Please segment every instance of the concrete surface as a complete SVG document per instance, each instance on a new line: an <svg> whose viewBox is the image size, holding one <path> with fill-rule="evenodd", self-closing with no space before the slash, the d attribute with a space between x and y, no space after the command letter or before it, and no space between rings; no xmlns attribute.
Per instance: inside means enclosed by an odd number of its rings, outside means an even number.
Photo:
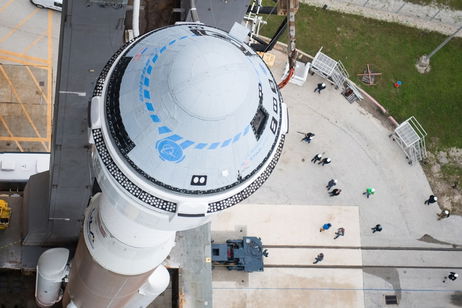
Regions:
<svg viewBox="0 0 462 308"><path fill-rule="evenodd" d="M462 244L461 217L454 216L440 221L436 220L437 206L425 206L424 202L432 192L420 165L410 166L398 145L389 138L391 131L383 126L380 121L356 104L351 104L331 85L320 94L312 92L321 79L316 76L310 76L303 87L288 84L282 91L284 99L289 106L290 128L281 159L269 179L257 192L242 203L220 214L212 223L212 239L240 238L244 235L260 236L264 244L284 247L269 247L268 263L285 266L266 268L264 273L230 274L229 282L265 274L269 271L288 284L294 279L288 274L276 271L291 269L303 276L326 268L314 268L308 263L322 250L326 259L315 266L337 269L332 272L324 272L324 277L335 284L338 275L350 270L344 267L363 268L364 276L351 276L352 282L365 295L355 303L328 302L329 298L319 291L292 298L292 306L303 307L306 300L316 300L305 307L361 307L380 307L385 304L383 296L399 294L400 307L453 307L454 295L462 290L456 283L452 291L446 290L447 286L441 283L442 276L454 268L460 273L462 264L459 251L452 249ZM241 294L231 287L219 289L217 269L214 273L214 303L223 303L222 307L257 307L261 298L268 295L241 287ZM286 58L283 54L275 52L276 62L272 70L277 80L281 77ZM330 197L325 187L332 177L338 180L337 188L343 189L339 196ZM323 167L309 161L318 152L332 159L332 163ZM317 134L311 144L300 142L302 135L296 132L312 132ZM333 240L334 230L342 226L347 230L344 237ZM368 199L362 194L367 187L375 187L376 193ZM333 224L331 230L320 233L319 229L325 221ZM373 234L370 229L377 224L383 225L383 231ZM292 249L290 255L284 258L280 249ZM234 298L232 303L221 302L221 297ZM273 291L283 298L286 291ZM438 293L432 301L431 292ZM333 289L337 286L325 284ZM303 247L285 247L291 245Z"/></svg>
<svg viewBox="0 0 462 308"><path fill-rule="evenodd" d="M2 1L0 5L0 125L0 147L2 151L49 151L49 145L51 138L52 111L54 87L54 76L56 76L56 64L58 52L59 30L61 14L54 11L36 8L30 1Z"/></svg>
<svg viewBox="0 0 462 308"><path fill-rule="evenodd" d="M235 308L248 307L256 308L271 307L304 307L343 308L348 307L363 308L362 270L311 269L277 268L267 268L264 272L250 273L246 279L236 280L235 274L224 269L213 270L213 289L214 307L231 307Z"/></svg>

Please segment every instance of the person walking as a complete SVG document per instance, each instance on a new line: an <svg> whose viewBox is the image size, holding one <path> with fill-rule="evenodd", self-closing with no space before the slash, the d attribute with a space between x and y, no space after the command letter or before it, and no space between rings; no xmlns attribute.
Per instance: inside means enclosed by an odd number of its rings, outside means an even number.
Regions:
<svg viewBox="0 0 462 308"><path fill-rule="evenodd" d="M458 278L458 274L454 272L450 272L449 275L444 277L443 282L444 283L445 283L447 279L451 279L449 280L454 281Z"/></svg>
<svg viewBox="0 0 462 308"><path fill-rule="evenodd" d="M315 135L314 133L310 132L308 132L308 134L307 132L301 140L302 141L309 143L312 141Z"/></svg>
<svg viewBox="0 0 462 308"><path fill-rule="evenodd" d="M371 233L380 232L382 231L382 226L379 224L378 223L375 227L371 228L373 232Z"/></svg>
<svg viewBox="0 0 462 308"><path fill-rule="evenodd" d="M341 192L343 190L339 189L334 189L329 193L331 197L336 196L338 196Z"/></svg>
<svg viewBox="0 0 462 308"><path fill-rule="evenodd" d="M337 180L335 179L331 179L328 183L326 187L327 189L328 190L329 190L334 186L337 184Z"/></svg>
<svg viewBox="0 0 462 308"><path fill-rule="evenodd" d="M423 203L429 205L436 202L437 201L437 197L434 195L430 195L428 200L427 200Z"/></svg>
<svg viewBox="0 0 462 308"><path fill-rule="evenodd" d="M321 159L323 160L321 161L317 164L322 164L323 167L325 165L331 163L331 159L329 158L323 158L325 159Z"/></svg>
<svg viewBox="0 0 462 308"><path fill-rule="evenodd" d="M327 230L332 226L331 223L326 223L320 228L320 232L326 231Z"/></svg>
<svg viewBox="0 0 462 308"><path fill-rule="evenodd" d="M450 215L450 211L448 209L444 209L441 211L442 212L437 214L438 220L445 219L443 218L448 218Z"/></svg>
<svg viewBox="0 0 462 308"><path fill-rule="evenodd" d="M318 91L319 95L320 94L322 90L326 88L326 84L324 83L318 83L316 88L315 88L314 92Z"/></svg>
<svg viewBox="0 0 462 308"><path fill-rule="evenodd" d="M334 240L341 236L344 236L345 232L345 229L343 227L339 227L341 228L338 228L337 232L335 232L335 236L336 235L334 238Z"/></svg>
<svg viewBox="0 0 462 308"><path fill-rule="evenodd" d="M316 163L316 162L321 160L322 158L322 153L320 153L316 154L312 159L311 162Z"/></svg>
<svg viewBox="0 0 462 308"><path fill-rule="evenodd" d="M369 196L375 194L375 189L373 188L367 188L365 192L362 194L364 195L368 196L366 197L369 198Z"/></svg>
<svg viewBox="0 0 462 308"><path fill-rule="evenodd" d="M322 253L318 254L313 263L313 264L317 264L317 263L322 261L324 257L324 255L325 254Z"/></svg>

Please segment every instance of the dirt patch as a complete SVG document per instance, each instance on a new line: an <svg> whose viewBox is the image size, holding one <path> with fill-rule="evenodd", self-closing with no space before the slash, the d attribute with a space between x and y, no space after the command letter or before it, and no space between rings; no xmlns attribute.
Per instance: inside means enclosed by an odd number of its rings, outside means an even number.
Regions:
<svg viewBox="0 0 462 308"><path fill-rule="evenodd" d="M442 150L436 148L437 140L433 139L429 145L430 152L429 150L427 157L422 164L423 169L435 195L438 196L438 204L442 210L444 208L450 210L452 215L462 215L462 149L454 148Z"/></svg>

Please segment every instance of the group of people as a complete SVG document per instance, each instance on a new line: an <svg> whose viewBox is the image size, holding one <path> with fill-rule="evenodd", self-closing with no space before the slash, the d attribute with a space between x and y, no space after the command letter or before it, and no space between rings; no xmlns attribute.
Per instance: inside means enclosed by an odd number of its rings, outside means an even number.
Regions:
<svg viewBox="0 0 462 308"><path fill-rule="evenodd" d="M341 236L344 236L345 234L345 228L341 227L340 228L339 227L335 233L335 235L334 240ZM332 226L332 224L330 223L324 223L320 229L320 232L323 232L329 230ZM315 264L316 264L324 259L324 255L323 253L319 253L315 259L316 260L312 263Z"/></svg>
<svg viewBox="0 0 462 308"><path fill-rule="evenodd" d="M450 211L447 209L442 209L440 213L437 213L437 219L440 220L446 218L448 218L450 215ZM437 202L438 200L438 199L434 194L430 195L428 199L423 204L430 205Z"/></svg>

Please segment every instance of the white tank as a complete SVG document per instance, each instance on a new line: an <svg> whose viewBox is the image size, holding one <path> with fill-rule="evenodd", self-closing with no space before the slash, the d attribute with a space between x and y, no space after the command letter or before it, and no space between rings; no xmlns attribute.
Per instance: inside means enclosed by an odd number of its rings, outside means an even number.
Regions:
<svg viewBox="0 0 462 308"><path fill-rule="evenodd" d="M126 305L126 307L135 308L143 308L148 306L158 296L169 286L170 276L168 271L163 265L159 265L156 269L149 277L148 281L139 289L137 294L131 298L131 299Z"/></svg>
<svg viewBox="0 0 462 308"><path fill-rule="evenodd" d="M69 255L69 250L64 248L54 248L46 251L40 256L36 269L36 285L35 292L36 302L39 307L51 307L57 302L61 300L62 292L61 287L64 279L68 272L68 268L67 266Z"/></svg>

